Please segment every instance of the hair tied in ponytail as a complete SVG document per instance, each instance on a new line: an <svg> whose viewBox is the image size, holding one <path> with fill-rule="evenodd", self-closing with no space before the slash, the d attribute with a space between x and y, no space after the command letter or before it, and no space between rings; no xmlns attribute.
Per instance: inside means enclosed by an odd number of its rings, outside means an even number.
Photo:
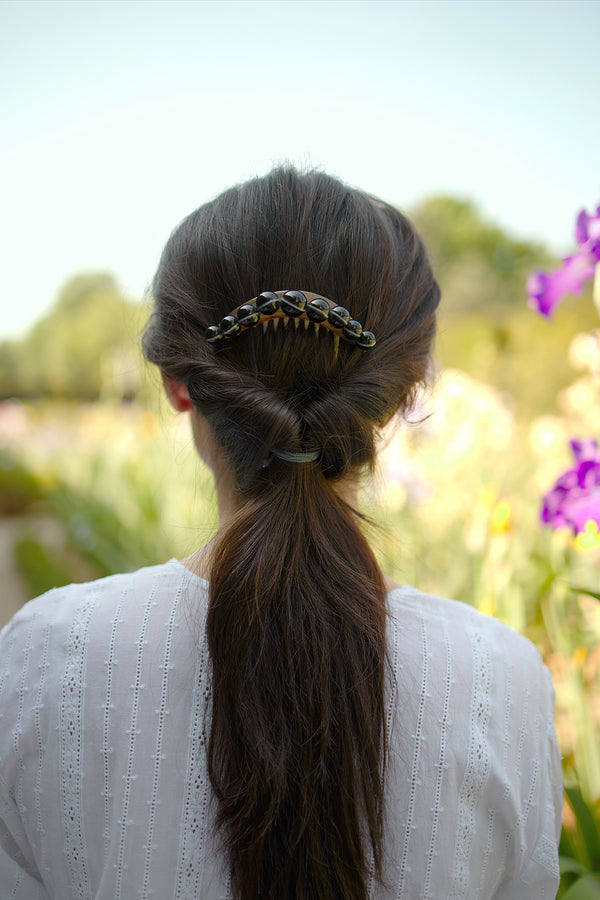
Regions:
<svg viewBox="0 0 600 900"><path fill-rule="evenodd" d="M305 452L293 452L272 448L269 455L262 464L262 468L267 468L271 463L274 457L290 462L303 464L312 462L318 460L321 454L320 450Z"/></svg>

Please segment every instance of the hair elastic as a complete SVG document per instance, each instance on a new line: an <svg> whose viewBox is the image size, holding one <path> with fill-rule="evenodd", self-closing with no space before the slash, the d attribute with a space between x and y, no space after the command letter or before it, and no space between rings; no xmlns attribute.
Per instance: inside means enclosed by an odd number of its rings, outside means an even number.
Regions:
<svg viewBox="0 0 600 900"><path fill-rule="evenodd" d="M277 457L285 461L297 463L308 463L317 460L320 456L320 451L297 452L293 452L272 448L268 458L263 462L262 467L265 468L270 465L274 457Z"/></svg>
<svg viewBox="0 0 600 900"><path fill-rule="evenodd" d="M314 293L295 290L273 292L265 291L248 303L242 304L222 319L219 325L212 325L206 328L205 337L209 343L216 344L225 339L229 339L248 329L271 320L281 318L293 318L297 327L298 321L304 321L306 328L311 321L315 326L320 326L332 331L335 335L365 351L375 346L376 338L372 332L365 330L360 322L353 318L346 308L333 305L329 300Z"/></svg>

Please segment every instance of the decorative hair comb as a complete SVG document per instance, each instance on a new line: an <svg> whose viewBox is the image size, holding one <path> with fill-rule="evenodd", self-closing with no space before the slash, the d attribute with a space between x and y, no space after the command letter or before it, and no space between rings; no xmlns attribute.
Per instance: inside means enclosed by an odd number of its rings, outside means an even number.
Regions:
<svg viewBox="0 0 600 900"><path fill-rule="evenodd" d="M242 304L222 319L219 325L211 325L206 329L205 336L209 343L216 344L225 339L229 339L248 329L274 319L285 318L293 318L297 327L299 321L304 321L306 328L311 322L333 332L337 336L363 350L368 350L376 344L376 338L372 332L364 330L360 322L352 318L348 310L341 306L333 306L330 301L316 294L294 290L273 292L265 291L249 302Z"/></svg>

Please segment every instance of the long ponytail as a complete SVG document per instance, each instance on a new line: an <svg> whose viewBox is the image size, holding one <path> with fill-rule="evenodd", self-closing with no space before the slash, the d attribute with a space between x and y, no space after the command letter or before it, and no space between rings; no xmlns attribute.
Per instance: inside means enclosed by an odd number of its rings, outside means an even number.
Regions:
<svg viewBox="0 0 600 900"><path fill-rule="evenodd" d="M283 465L288 468L266 493L245 505L220 541L213 565L207 637L213 666L213 708L208 754L209 775L219 803L218 824L224 826L235 893L239 898L331 898L365 900L368 862L362 849L365 832L370 836L375 867L380 870L382 857L382 768L385 744L384 712L385 606L381 574L348 506L324 480L316 465Z"/></svg>
<svg viewBox="0 0 600 900"><path fill-rule="evenodd" d="M344 480L374 465L376 428L396 410L410 407L416 386L426 375L439 293L421 243L409 222L399 212L318 172L303 176L287 168L230 190L183 221L166 246L154 284L155 307L144 341L145 353L168 376L187 385L192 402L207 424L233 475L237 512L220 537L212 558L207 633L212 666L212 705L207 753L209 774L217 805L217 820L237 900L367 900L370 873L381 881L384 870L384 795L387 742L385 715L386 671L386 610L383 577L361 530L359 516L343 498ZM203 340L206 327L263 290L293 288L318 291L348 308L377 335L377 345L366 354L314 328L297 334L293 326L252 330L216 349ZM273 447L289 451L319 451L318 461L297 464L275 458L264 468Z"/></svg>

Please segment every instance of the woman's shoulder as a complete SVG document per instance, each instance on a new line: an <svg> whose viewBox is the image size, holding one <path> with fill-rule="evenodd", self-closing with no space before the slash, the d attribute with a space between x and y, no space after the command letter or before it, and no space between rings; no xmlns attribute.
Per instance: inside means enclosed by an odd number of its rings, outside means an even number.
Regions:
<svg viewBox="0 0 600 900"><path fill-rule="evenodd" d="M141 568L135 571L109 575L89 582L75 583L54 588L26 603L0 631L0 646L5 654L8 648L24 647L40 638L43 633L50 633L56 638L67 634L78 627L78 623L92 620L95 626L113 619L118 611L124 624L122 614L126 612L136 619L136 611L141 614L146 607L154 607L170 602L188 586L191 581L203 581L172 559L165 563Z"/></svg>
<svg viewBox="0 0 600 900"><path fill-rule="evenodd" d="M500 620L482 613L467 603L420 591L409 585L403 585L388 593L388 611L389 627L394 631L425 629L432 634L438 634L457 647L466 642L486 646L493 652L523 655L535 665L542 665L540 653L531 641Z"/></svg>
<svg viewBox="0 0 600 900"><path fill-rule="evenodd" d="M531 715L535 717L535 728L553 730L553 711L555 694L550 674L535 644L503 622L479 612L468 604L425 593L405 585L388 595L388 652L392 668L401 684L410 672L410 679L426 694L433 690L438 701L443 695L453 711L455 725L460 732L460 722L468 732L485 724L485 731L501 741L503 733L515 733L532 724L523 722Z"/></svg>
<svg viewBox="0 0 600 900"><path fill-rule="evenodd" d="M135 664L137 648L143 645L152 648L144 657L149 667L164 651L165 635L177 633L186 648L191 642L187 613L187 598L193 599L196 608L202 605L203 593L194 582L202 582L175 560L163 564L142 568L132 572L111 575L94 581L57 587L26 603L0 632L0 717L4 725L4 734L8 734L9 724L19 729L29 710L31 723L35 712L32 703L55 705L55 699L69 678L83 679L83 673L87 673L89 685L101 680L106 670L107 660L120 656L122 677L132 677L131 666ZM0 727L0 750L3 735Z"/></svg>

